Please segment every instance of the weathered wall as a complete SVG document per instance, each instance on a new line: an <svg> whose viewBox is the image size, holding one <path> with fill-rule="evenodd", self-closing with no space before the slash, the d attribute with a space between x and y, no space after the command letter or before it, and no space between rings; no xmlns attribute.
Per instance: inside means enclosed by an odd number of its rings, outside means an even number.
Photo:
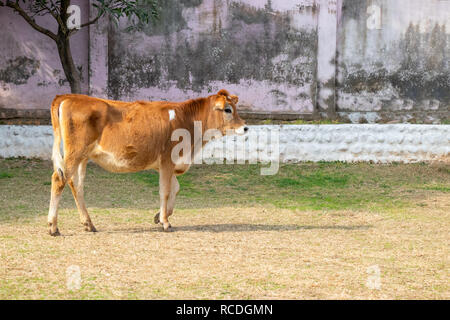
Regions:
<svg viewBox="0 0 450 320"><path fill-rule="evenodd" d="M0 7L0 26L2 30L0 34L0 108L27 109L43 109L50 108L51 102L55 95L70 92L70 87L64 75L55 43L52 39L36 31L21 17L13 12L10 8ZM88 29L78 31L71 40L71 44L74 60L81 73L82 79L82 90L87 93L88 89ZM35 16L36 22L44 27L49 29L55 33L57 32L57 22L50 16ZM77 0L72 2L80 6L82 16L87 20L89 10L88 1Z"/></svg>
<svg viewBox="0 0 450 320"><path fill-rule="evenodd" d="M109 95L117 99L131 99L135 98L150 99L177 100L204 95L226 88L240 97L241 107L253 110L261 110L273 112L287 112L312 113L316 91L317 21L317 7L314 1L305 0L285 1L255 0L228 1L210 0L165 0L160 2L162 9L160 22L146 26L143 32L135 33L128 33L124 30L126 23L112 30L109 35Z"/></svg>
<svg viewBox="0 0 450 320"><path fill-rule="evenodd" d="M342 17L339 30L338 45L338 77L337 104L340 115L348 117L354 122L363 121L388 121L394 118L404 121L434 122L444 118L449 118L450 94L450 1L434 0L364 0L360 1L344 0Z"/></svg>
<svg viewBox="0 0 450 320"><path fill-rule="evenodd" d="M349 162L368 161L384 163L395 162L410 162L431 161L450 162L450 126L436 125L416 125L406 124L384 125L296 125L274 126L250 126L249 135L262 137L271 130L277 130L279 134L279 156L280 162L323 161L342 161ZM0 157L36 157L50 160L53 141L52 126L0 126ZM259 160L263 162L273 160L275 155L269 151L277 150L273 144L268 143L269 139L261 139L256 143L247 142L243 145L236 145L232 142L237 136L230 136L208 143L203 151L206 156L203 160L207 163L213 160L219 160L218 155L224 155L220 160L220 164L236 149L235 159L239 161L248 160L254 161Z"/></svg>
<svg viewBox="0 0 450 320"><path fill-rule="evenodd" d="M76 63L81 69L83 80L83 90L91 95L128 100L142 99L181 100L192 97L204 96L225 88L239 96L241 109L258 114L283 114L292 117L321 117L359 122L386 122L395 121L425 123L437 123L450 120L450 23L449 19L450 1L432 0L300 0L284 1L262 0L159 0L162 8L160 21L142 27L140 32L126 31L127 21L123 19L118 27L104 19L92 26L77 33L71 41ZM0 33L0 108L29 109L48 109L54 95L69 92L54 44L50 39L36 32L8 8L0 7L0 25L5 32ZM83 23L96 13L89 1L72 1L81 6ZM56 25L51 18L37 17L38 22L54 30Z"/></svg>

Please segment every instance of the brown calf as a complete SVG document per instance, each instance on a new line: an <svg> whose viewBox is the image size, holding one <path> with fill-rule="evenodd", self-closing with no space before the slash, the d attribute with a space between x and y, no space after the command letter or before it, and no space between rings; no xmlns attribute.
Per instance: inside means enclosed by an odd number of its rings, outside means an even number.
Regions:
<svg viewBox="0 0 450 320"><path fill-rule="evenodd" d="M91 160L110 172L134 172L150 169L158 170L159 174L160 211L155 215L155 223L161 223L165 232L171 229L168 219L173 212L176 196L179 190L179 184L175 176L187 172L191 163L179 163L172 160L172 150L178 142L171 140L172 134L176 129L186 129L194 138L194 121L201 121L202 132L211 129L218 129L223 135L230 131L242 135L247 129L245 123L239 116L236 109L238 97L230 94L225 90L220 90L216 95L182 102L149 102L143 101L125 102L101 99L83 95L71 94L56 96L51 107L51 113L54 136L54 142L52 155L54 170L52 177L51 197L48 219L49 233L54 236L59 235L57 224L57 214L58 206L64 186L68 183L74 197L80 216L81 222L87 231L96 232L95 228L86 209L83 192L83 184L88 160ZM60 146L62 140L64 157L61 156ZM191 146L195 143L192 137ZM202 138L201 145L206 143Z"/></svg>

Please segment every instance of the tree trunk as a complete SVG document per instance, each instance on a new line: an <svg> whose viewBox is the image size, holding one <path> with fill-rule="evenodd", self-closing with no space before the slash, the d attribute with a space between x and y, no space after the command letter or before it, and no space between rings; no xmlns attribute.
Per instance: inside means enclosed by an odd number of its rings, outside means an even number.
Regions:
<svg viewBox="0 0 450 320"><path fill-rule="evenodd" d="M79 73L74 63L71 51L70 44L69 31L66 26L60 24L58 28L57 38L56 42L60 59L66 78L70 85L72 93L81 93L81 78ZM68 18L67 13L67 9L70 4L70 0L61 0L60 9L59 8L61 21L66 22Z"/></svg>
<svg viewBox="0 0 450 320"><path fill-rule="evenodd" d="M71 51L69 38L64 35L60 33L58 36L57 46L59 55L61 62L66 78L70 85L72 93L81 93L81 78L79 73L74 63Z"/></svg>

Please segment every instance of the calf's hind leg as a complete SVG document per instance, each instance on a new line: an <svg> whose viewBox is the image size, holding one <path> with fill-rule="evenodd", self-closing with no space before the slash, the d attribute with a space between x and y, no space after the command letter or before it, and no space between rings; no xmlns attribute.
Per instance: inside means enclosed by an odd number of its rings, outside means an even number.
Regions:
<svg viewBox="0 0 450 320"><path fill-rule="evenodd" d="M48 221L49 231L50 235L55 236L61 235L57 226L57 219L58 207L61 196L66 183L67 182L71 188L73 193L75 189L74 197L77 205L82 204L79 208L84 208L84 211L79 211L86 214L89 219L87 212L85 209L83 196L79 197L79 193L76 187L77 185L79 188L78 170L79 172L80 161L76 160L77 161L70 159L67 161L65 158L65 168L64 172L54 172L52 176L52 181L50 205L48 217ZM83 174L83 180L84 178L85 163L81 171ZM80 189L82 194L82 186ZM91 222L92 228L93 226Z"/></svg>
<svg viewBox="0 0 450 320"><path fill-rule="evenodd" d="M53 236L59 236L60 234L59 230L57 226L57 218L58 208L62 193L64 189L66 183L63 176L62 178L56 171L52 174L51 192L51 196L49 209L48 220L49 234Z"/></svg>
<svg viewBox="0 0 450 320"><path fill-rule="evenodd" d="M85 204L84 195L84 182L86 170L88 159L85 159L79 163L77 169L72 177L68 183L70 187L80 215L80 220L86 231L93 232L97 231L92 222L89 215Z"/></svg>
<svg viewBox="0 0 450 320"><path fill-rule="evenodd" d="M52 178L51 195L48 218L49 234L53 236L59 236L60 234L57 224L58 206L65 186L67 181L70 181L74 171L74 166L65 163L66 168L63 172L59 169L53 173Z"/></svg>

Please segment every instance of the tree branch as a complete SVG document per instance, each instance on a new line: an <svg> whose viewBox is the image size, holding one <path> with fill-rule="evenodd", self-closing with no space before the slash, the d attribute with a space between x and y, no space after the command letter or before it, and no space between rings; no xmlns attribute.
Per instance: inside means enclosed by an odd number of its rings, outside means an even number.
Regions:
<svg viewBox="0 0 450 320"><path fill-rule="evenodd" d="M57 41L57 35L52 32L49 30L40 26L36 23L34 19L33 19L19 6L18 2L13 2L8 0L5 5L13 9L17 12L19 13L19 15L23 17L29 25L31 25L33 28L41 33L46 35L55 41Z"/></svg>
<svg viewBox="0 0 450 320"><path fill-rule="evenodd" d="M61 25L63 24L63 21L62 21L57 9L57 6L52 2L54 1L49 1L51 2L51 6L49 8L45 3L41 3L41 7L42 6L53 16L56 21L57 19L58 24ZM56 11L55 13L53 10L53 9Z"/></svg>
<svg viewBox="0 0 450 320"><path fill-rule="evenodd" d="M80 28L82 28L92 24L96 23L103 14L98 15L97 17L90 21L86 23L82 24L81 24Z"/></svg>
<svg viewBox="0 0 450 320"><path fill-rule="evenodd" d="M68 18L67 14L67 10L70 4L70 0L61 0L60 3L59 14L58 16L60 20L58 21L59 25L59 27L58 34L60 31L68 37L70 32L70 29L69 31L65 22Z"/></svg>
<svg viewBox="0 0 450 320"><path fill-rule="evenodd" d="M99 13L94 19L90 21L80 25L80 29L84 27L88 26L97 22L103 15L103 13ZM69 36L70 36L76 33L79 29L72 29L71 31L70 29Z"/></svg>

